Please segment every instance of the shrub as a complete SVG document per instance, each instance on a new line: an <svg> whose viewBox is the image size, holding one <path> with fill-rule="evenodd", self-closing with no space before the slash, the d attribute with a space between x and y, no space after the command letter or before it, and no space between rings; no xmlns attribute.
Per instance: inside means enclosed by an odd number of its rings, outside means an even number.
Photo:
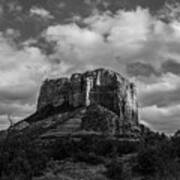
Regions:
<svg viewBox="0 0 180 180"><path fill-rule="evenodd" d="M157 158L157 153L155 148L149 147L151 148L145 149L141 149L143 150L139 151L137 159L138 162L137 169L141 174L145 175L154 174L156 172L156 168L157 162L156 163L158 156Z"/></svg>
<svg viewBox="0 0 180 180"><path fill-rule="evenodd" d="M167 139L157 141L157 138L156 141L145 146L141 146L141 148L138 153L137 160L137 165L135 168L139 173L146 176L150 176L157 177L161 179L168 179L168 180L180 178L179 175L180 165L177 160L177 156L176 151L171 140L167 140Z"/></svg>
<svg viewBox="0 0 180 180"><path fill-rule="evenodd" d="M46 151L46 148L32 141L32 137L27 134L22 134L24 135L18 134L14 134L16 135L10 136L8 137L2 146L2 148L0 154L0 177L5 179L6 177L10 179L14 179L16 177L21 180L23 176L24 178L25 179L30 180L33 175L37 175L41 173L41 172L45 167L48 160L48 155Z"/></svg>
<svg viewBox="0 0 180 180"><path fill-rule="evenodd" d="M107 171L106 173L107 177L111 178L115 180L124 180L123 177L123 165L122 163L117 161L118 160L114 160L112 161L108 164L106 165Z"/></svg>

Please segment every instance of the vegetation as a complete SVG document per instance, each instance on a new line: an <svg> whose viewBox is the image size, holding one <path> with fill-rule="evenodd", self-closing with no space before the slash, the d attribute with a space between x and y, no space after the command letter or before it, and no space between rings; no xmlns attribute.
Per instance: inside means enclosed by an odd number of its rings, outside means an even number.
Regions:
<svg viewBox="0 0 180 180"><path fill-rule="evenodd" d="M99 179L130 180L139 177L142 179L153 180L176 180L180 179L180 138L177 133L172 137L168 137L163 134L156 133L149 131L143 132L141 140L138 143L126 141L122 142L117 142L110 140L105 140L105 137L83 137L79 142L69 137L60 139L49 139L44 140L39 138L42 130L37 127L32 130L27 130L22 133L10 133L2 143L1 141L0 152L0 179L5 180L15 180L15 176L17 180L30 180L34 177L46 177L48 172L52 171L54 177L60 177L56 175L53 170L60 168L62 170L57 173L62 174L64 173L62 168L64 163L70 162L72 170L75 165L76 167L76 171L82 172L80 176L84 176L85 170L81 171L80 167L75 164L84 163L89 172L92 167L104 167L101 173L97 172L97 176ZM53 165L55 161L55 167L49 169L49 164ZM92 177L90 178L86 177L87 180L92 179ZM96 173L91 176L96 177ZM75 179L79 179L77 174ZM72 175L69 179L73 179ZM68 176L67 172L66 176Z"/></svg>

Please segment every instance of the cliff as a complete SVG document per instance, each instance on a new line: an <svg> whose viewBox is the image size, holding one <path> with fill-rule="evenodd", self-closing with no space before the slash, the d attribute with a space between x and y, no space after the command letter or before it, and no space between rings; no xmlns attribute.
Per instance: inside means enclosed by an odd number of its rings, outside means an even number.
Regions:
<svg viewBox="0 0 180 180"><path fill-rule="evenodd" d="M87 136L92 135L115 137L133 137L137 138L139 135L138 108L135 85L116 72L104 69L99 69L92 71L88 71L82 74L78 73L74 74L69 78L65 78L45 80L40 90L36 112L24 120L14 125L11 129L22 131L36 127L39 127L43 132L41 135L42 138L46 138L53 137L57 138L69 135L75 137Z"/></svg>
<svg viewBox="0 0 180 180"><path fill-rule="evenodd" d="M140 126L138 122L138 105L136 97L136 92L135 85L130 82L118 73L104 69L97 69L97 70L74 74L69 78L63 78L50 80L46 80L43 84L40 91L37 108L36 112L30 116L12 126L0 136L1 148L1 154L0 159L4 168L2 172L9 174L13 173L12 180L16 172L23 172L29 176L29 172L32 172L32 175L40 175L46 167L49 168L49 163L53 160L61 160L65 161L72 160L72 162L83 162L99 164L106 164L112 160L114 163L114 157L120 158L124 154L135 153L138 148L142 136ZM32 179L30 178L22 177L21 179ZM80 177L76 179L82 179Z"/></svg>
<svg viewBox="0 0 180 180"><path fill-rule="evenodd" d="M87 107L93 104L98 104L116 113L123 122L128 122L134 125L138 125L138 105L137 101L135 85L123 77L118 73L109 70L103 69L99 69L92 71L88 71L82 74L78 73L74 74L69 78L64 78L49 80L45 80L41 88L39 97L38 101L37 110L39 110L49 105L56 107L64 105L75 108L83 106Z"/></svg>

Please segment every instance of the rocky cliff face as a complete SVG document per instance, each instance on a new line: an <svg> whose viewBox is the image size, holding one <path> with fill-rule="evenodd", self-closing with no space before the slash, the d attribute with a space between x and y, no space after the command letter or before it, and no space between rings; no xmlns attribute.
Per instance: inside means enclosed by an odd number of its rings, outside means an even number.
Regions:
<svg viewBox="0 0 180 180"><path fill-rule="evenodd" d="M39 110L49 105L56 107L64 105L75 108L82 107L88 107L89 105L96 104L100 105L110 110L118 115L121 122L125 124L138 125L138 105L136 97L136 92L135 85L123 77L118 73L109 70L103 69L98 69L93 71L88 71L82 74L78 73L74 74L69 78L63 78L52 80L46 80L42 85L38 101L37 110Z"/></svg>
<svg viewBox="0 0 180 180"><path fill-rule="evenodd" d="M73 136L88 136L93 134L99 136L103 135L113 137L139 137L138 110L138 103L137 103L135 86L130 82L118 73L109 70L99 69L93 71L89 71L82 74L74 74L69 78L63 78L51 80L46 80L43 84L41 88L36 112L24 120L14 125L11 129L18 131L23 131L27 129L33 129L33 126L42 130L42 138L65 136L69 135Z"/></svg>

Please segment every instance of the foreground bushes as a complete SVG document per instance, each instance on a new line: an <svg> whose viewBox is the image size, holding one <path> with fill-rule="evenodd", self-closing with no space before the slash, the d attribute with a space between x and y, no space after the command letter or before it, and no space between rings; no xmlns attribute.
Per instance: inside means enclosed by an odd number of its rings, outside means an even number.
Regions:
<svg viewBox="0 0 180 180"><path fill-rule="evenodd" d="M35 133L30 134L27 132L28 133L20 134L16 134L7 136L6 140L1 144L0 153L0 179L3 179L14 180L15 177L18 177L18 180L29 180L33 177L31 176L37 175L41 173L42 169L44 169L49 158L48 151L48 149L44 147L40 144L35 142L36 137L37 137Z"/></svg>
<svg viewBox="0 0 180 180"><path fill-rule="evenodd" d="M143 137L140 144L139 145L139 149L136 151L137 155L135 159L136 162L134 163L129 160L128 165L130 167L124 167L124 166L126 162L124 161L119 161L115 160L110 163L107 167L107 174L111 179L118 180L133 180L133 177L137 177L145 180L179 180L180 178L180 139L179 137L175 137L169 138L162 134L154 133L150 133ZM118 154L117 157L118 159Z"/></svg>
<svg viewBox="0 0 180 180"><path fill-rule="evenodd" d="M31 132L32 133L20 134L9 136L3 144L1 144L0 155L0 179L5 180L14 180L15 176L19 180L31 180L33 176L41 175L50 159L60 161L68 158L73 160L73 162L84 162L87 164L92 165L105 164L107 170L106 174L109 179L120 180L133 180L132 177L137 176L141 176L148 180L148 179L159 180L176 180L180 179L180 137L175 137L169 138L164 135L150 132L143 137L139 143L127 141L118 142L101 138L84 137L81 141L75 141L71 138L59 139L52 141L44 141L42 140L38 141L36 134ZM135 154L135 159L133 163L131 162L131 158L126 158L126 162L122 159L130 154ZM35 130L36 133L41 131Z"/></svg>
<svg viewBox="0 0 180 180"><path fill-rule="evenodd" d="M141 143L141 145L138 152L137 159L137 164L135 168L133 169L139 173L145 176L149 177L149 176L154 178L154 180L167 180L173 180L180 179L180 173L179 152L180 144L175 143L174 144L175 140L174 138L169 138L161 134L151 134L147 135L144 139L145 141ZM180 141L177 138L176 141Z"/></svg>

